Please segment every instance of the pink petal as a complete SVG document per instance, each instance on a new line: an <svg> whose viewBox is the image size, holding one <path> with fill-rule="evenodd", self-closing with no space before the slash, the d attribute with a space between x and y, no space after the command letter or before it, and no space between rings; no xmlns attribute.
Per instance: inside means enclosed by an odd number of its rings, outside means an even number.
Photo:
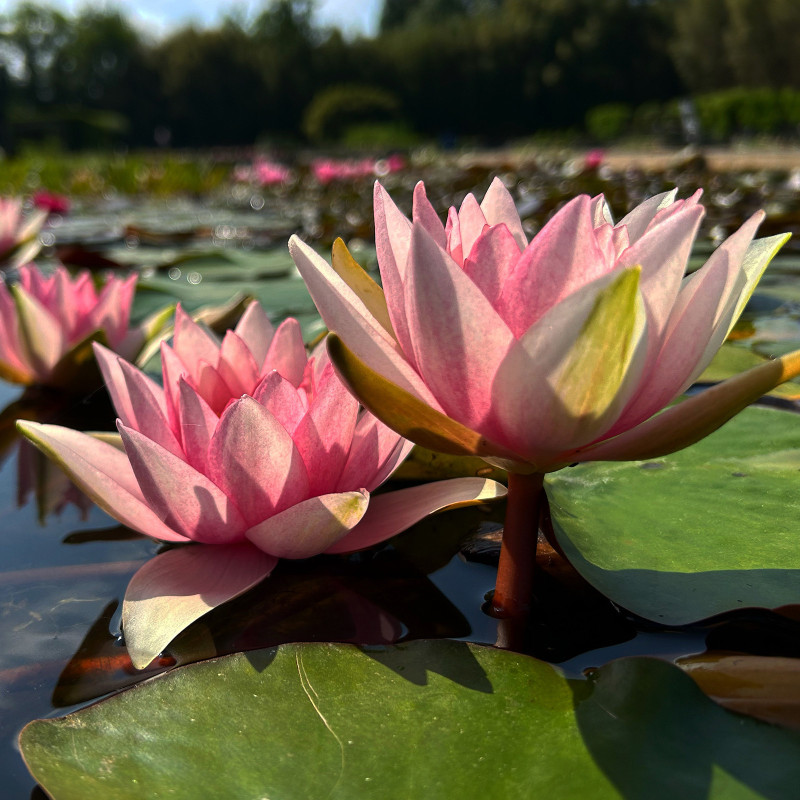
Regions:
<svg viewBox="0 0 800 800"><path fill-rule="evenodd" d="M125 453L113 446L80 432L58 426L19 421L17 428L44 452L59 463L75 484L99 506L122 524L153 538L166 541L186 541L186 537L169 527L153 512L144 497Z"/></svg>
<svg viewBox="0 0 800 800"><path fill-rule="evenodd" d="M479 478L458 478L422 485L370 497L369 507L361 521L349 534L327 549L327 553L342 553L356 551L384 541L405 530L432 513L446 509L502 497L506 494L506 488L497 483Z"/></svg>
<svg viewBox="0 0 800 800"><path fill-rule="evenodd" d="M411 223L400 211L384 188L376 181L374 189L374 209L376 252L390 320L398 342L403 350L409 357L413 359L406 318L404 285L411 243Z"/></svg>
<svg viewBox="0 0 800 800"><path fill-rule="evenodd" d="M259 380L259 368L253 356L244 342L234 331L228 330L224 336L219 355L218 370L220 376L228 386L232 397L239 397L244 394L251 394Z"/></svg>
<svg viewBox="0 0 800 800"><path fill-rule="evenodd" d="M273 338L264 362L263 371L275 370L279 373L294 386L298 387L302 381L306 364L308 359L299 323L293 318L288 318L278 327Z"/></svg>
<svg viewBox="0 0 800 800"><path fill-rule="evenodd" d="M591 199L590 208L590 212L593 222L594 227L598 228L608 224L613 225L613 218L607 202L603 194L599 194Z"/></svg>
<svg viewBox="0 0 800 800"><path fill-rule="evenodd" d="M705 211L703 207L696 205L685 206L669 219L644 233L634 244L624 251L617 262L617 266L624 267L639 265L642 269L640 287L648 314L648 360L654 359L660 348L666 325L680 288L694 241Z"/></svg>
<svg viewBox="0 0 800 800"><path fill-rule="evenodd" d="M523 251L528 243L527 237L524 232L513 198L503 182L499 177L495 177L481 202L480 206L487 223L491 226L505 224L516 242L519 252Z"/></svg>
<svg viewBox="0 0 800 800"><path fill-rule="evenodd" d="M397 385L438 410L440 406L419 376L410 365L406 357L382 327L369 313L362 302L325 260L296 237L292 237L290 244L291 254L327 327L339 334L348 347L373 369Z"/></svg>
<svg viewBox="0 0 800 800"><path fill-rule="evenodd" d="M463 270L481 290L491 304L496 308L503 287L520 255L520 251L516 241L504 223L487 229L474 244L469 257L464 261Z"/></svg>
<svg viewBox="0 0 800 800"><path fill-rule="evenodd" d="M24 360L30 364L38 380L46 381L52 370L66 350L67 344L63 329L59 323L43 305L19 286L15 286L12 290L15 302L19 324L20 342Z"/></svg>
<svg viewBox="0 0 800 800"><path fill-rule="evenodd" d="M444 227L441 222L436 212L427 197L424 184L421 180L415 185L413 196L413 207L412 218L413 222L417 222L423 226L440 247L445 248L447 244Z"/></svg>
<svg viewBox="0 0 800 800"><path fill-rule="evenodd" d="M408 275L409 323L421 375L448 415L460 422L491 437L491 432L481 429L491 410L491 389L497 369L514 341L513 336L479 288L432 239L421 226L415 225L412 240L411 268Z"/></svg>
<svg viewBox="0 0 800 800"><path fill-rule="evenodd" d="M497 309L516 337L520 337L550 309L574 292L609 271L613 266L606 262L596 242L591 214L591 204L588 196L582 195L572 200L557 213L534 238L520 257L502 290Z"/></svg>
<svg viewBox="0 0 800 800"><path fill-rule="evenodd" d="M309 557L322 553L346 535L363 518L370 500L369 492L361 491L328 494L312 497L288 508L246 531L247 538L260 549L273 556L296 559Z"/></svg>
<svg viewBox="0 0 800 800"><path fill-rule="evenodd" d="M133 429L117 423L132 468L145 499L156 515L172 528L194 541L216 544L225 544L240 540L247 525L229 497L214 483L187 463Z"/></svg>
<svg viewBox="0 0 800 800"><path fill-rule="evenodd" d="M461 240L460 225L457 212L455 208L451 207L448 212L447 220L445 230L446 231L447 245L446 249L453 259L459 266L463 266L464 256Z"/></svg>
<svg viewBox="0 0 800 800"><path fill-rule="evenodd" d="M137 275L131 275L128 279L121 281L113 278L108 280L95 306L89 314L90 321L89 330L84 331L89 334L94 330L102 330L106 332L109 343L112 347L116 347L124 338L128 330L130 318L130 312L136 285Z"/></svg>
<svg viewBox="0 0 800 800"><path fill-rule="evenodd" d="M10 365L19 372L30 373L31 369L25 361L20 341L16 307L4 281L0 281L0 360Z"/></svg>
<svg viewBox="0 0 800 800"><path fill-rule="evenodd" d="M255 360L259 374L261 371L274 333L274 329L265 311L259 302L253 301L248 306L236 326L234 330L247 346Z"/></svg>
<svg viewBox="0 0 800 800"><path fill-rule="evenodd" d="M182 377L190 378L188 370L168 344L162 341L160 345L161 357L163 390L167 416L171 428L178 436L180 430L178 409L180 402L180 396L179 384ZM105 381L108 385L108 377Z"/></svg>
<svg viewBox="0 0 800 800"><path fill-rule="evenodd" d="M374 491L391 473L413 447L413 443L404 439L368 412L363 411L357 423L349 455L336 487L336 491L346 491L363 486L370 492Z"/></svg>
<svg viewBox="0 0 800 800"><path fill-rule="evenodd" d="M209 474L227 495L234 498L249 528L281 510L308 498L308 477L301 457L290 436L276 418L266 409L250 397L245 397L230 404L223 414L209 448Z"/></svg>
<svg viewBox="0 0 800 800"><path fill-rule="evenodd" d="M221 414L233 396L230 388L213 365L201 360L196 365L196 389L206 401L216 414Z"/></svg>
<svg viewBox="0 0 800 800"><path fill-rule="evenodd" d="M629 241L633 243L641 237L660 209L669 207L674 201L678 189L673 190L650 197L637 206L618 223L616 227L625 226L628 232Z"/></svg>
<svg viewBox="0 0 800 800"><path fill-rule="evenodd" d="M473 246L488 223L474 195L470 193L465 196L458 213L461 243L463 256L465 260L470 257Z"/></svg>
<svg viewBox="0 0 800 800"><path fill-rule="evenodd" d="M319 495L332 491L337 484L350 451L359 409L358 401L349 393L334 371L333 366L329 365L307 413L300 422L293 434L294 441L305 465L309 480L309 493Z"/></svg>
<svg viewBox="0 0 800 800"><path fill-rule="evenodd" d="M277 419L290 435L294 434L295 429L306 413L307 407L300 398L305 392L297 389L277 372L273 371L263 378L252 395L255 400L269 410L272 415Z"/></svg>
<svg viewBox="0 0 800 800"><path fill-rule="evenodd" d="M269 575L277 563L277 559L262 552L248 543L229 545L180 547L160 554L145 563L135 574L128 585L123 603L122 624L126 646L136 669L144 669L176 636L193 622L214 608L242 594Z"/></svg>
<svg viewBox="0 0 800 800"><path fill-rule="evenodd" d="M218 417L198 393L181 377L178 384L179 400L177 408L179 430L185 457L189 464L197 470L205 474L208 468L207 455L210 442L219 421Z"/></svg>
<svg viewBox="0 0 800 800"><path fill-rule="evenodd" d="M199 385L200 363L204 362L216 367L219 355L219 345L208 332L192 320L183 310L179 303L175 312L173 346L174 352L185 366L195 383Z"/></svg>

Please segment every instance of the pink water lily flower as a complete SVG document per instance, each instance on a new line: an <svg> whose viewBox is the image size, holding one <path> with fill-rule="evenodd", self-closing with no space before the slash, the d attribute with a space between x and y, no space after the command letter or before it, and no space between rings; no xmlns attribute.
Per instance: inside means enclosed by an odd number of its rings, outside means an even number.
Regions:
<svg viewBox="0 0 800 800"><path fill-rule="evenodd" d="M85 388L86 367L93 368L91 340L100 338L110 347L128 358L133 358L140 350L148 337L163 323L164 312L138 327L130 327L130 312L135 290L136 275L123 279L110 277L98 292L89 272L83 271L73 278L62 265L47 276L32 264L19 268L19 283L10 286L0 281L0 377L13 383L49 385L64 388Z"/></svg>
<svg viewBox="0 0 800 800"><path fill-rule="evenodd" d="M454 480L370 496L406 455L412 445L363 410L337 377L323 350L308 358L297 321L290 318L274 329L260 305L253 303L220 343L178 308L173 345L162 344L163 388L122 359L97 345L97 356L119 416L118 427L124 449L90 435L55 426L20 421L19 429L63 466L76 484L120 522L159 541L211 545L173 549L148 562L130 582L123 608L123 627L133 663L147 665L175 635L203 613L248 589L271 572L279 558L304 558L317 554L351 552L385 540L438 509L502 495L504 488L479 478Z"/></svg>
<svg viewBox="0 0 800 800"><path fill-rule="evenodd" d="M651 197L615 223L604 197L580 196L565 204L529 243L511 195L496 178L480 203L469 193L458 210L450 208L444 225L419 182L414 191L412 220L401 212L380 184L375 184L375 228L382 289L355 263L341 243L334 247L332 266L295 236L289 249L328 328L330 354L345 381L366 407L404 436L437 451L478 455L509 470L508 507L493 607L499 615L523 621L529 604L544 473L584 460L656 458L698 441L766 391L800 373L800 351L758 367L658 414L695 381L712 359L742 311L764 269L788 236L753 239L764 212L755 213L693 274L686 276L687 262L704 213L699 193L679 201L674 191ZM520 623L508 640L519 646Z"/></svg>
<svg viewBox="0 0 800 800"><path fill-rule="evenodd" d="M510 195L500 180L495 178L481 204L471 194L441 222L419 182L415 190L412 220L406 219L379 183L375 188L376 246L384 289L362 290L369 278L355 266L331 265L295 236L289 248L327 325L363 365L346 378L371 410L408 437L426 444L480 454L519 472L547 472L576 461L622 456L638 457L631 445L652 432L641 425L683 392L705 369L741 312L763 270L787 236L752 241L764 212L757 212L713 253L704 266L685 278L688 260L704 211L697 194L677 201L673 191L648 199L615 224L603 197L580 196L565 205L529 243ZM401 397L427 419L424 425L410 413L401 421L395 412Z"/></svg>
<svg viewBox="0 0 800 800"><path fill-rule="evenodd" d="M22 202L17 198L0 198L0 262L4 267L21 265L34 258L41 248L41 243L38 234L48 215L46 210L37 210L27 216L23 215Z"/></svg>

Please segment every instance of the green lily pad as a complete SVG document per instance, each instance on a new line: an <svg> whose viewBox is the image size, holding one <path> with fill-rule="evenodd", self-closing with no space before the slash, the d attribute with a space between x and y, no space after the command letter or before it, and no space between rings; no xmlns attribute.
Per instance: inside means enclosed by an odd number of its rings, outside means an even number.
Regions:
<svg viewBox="0 0 800 800"><path fill-rule="evenodd" d="M645 618L672 625L686 624L742 607L774 608L800 602L800 548L798 544L798 520L800 516L800 415L774 409L749 407L712 435L683 451L649 462L591 463L549 475L546 486L558 541L571 562L588 581L617 604Z"/></svg>
<svg viewBox="0 0 800 800"><path fill-rule="evenodd" d="M349 645L301 644L239 654L177 669L66 718L35 721L21 733L21 749L33 775L55 800L158 797L271 798L306 800L310 798L465 798L554 796L560 798L692 798L793 797L800 774L800 734L735 715L714 704L676 667L654 659L624 659L601 668L591 682L567 680L552 666L523 655L464 643L442 640L363 650Z"/></svg>

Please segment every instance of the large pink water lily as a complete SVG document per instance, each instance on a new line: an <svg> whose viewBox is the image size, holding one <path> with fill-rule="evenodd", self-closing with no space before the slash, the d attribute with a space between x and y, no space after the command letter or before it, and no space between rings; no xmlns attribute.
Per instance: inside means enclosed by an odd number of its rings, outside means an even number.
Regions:
<svg viewBox="0 0 800 800"><path fill-rule="evenodd" d="M41 244L38 234L48 215L46 210L37 209L28 216L23 215L22 202L17 198L0 198L0 264L4 267L11 267L26 263L35 257L41 248Z"/></svg>
<svg viewBox="0 0 800 800"><path fill-rule="evenodd" d="M123 279L110 277L98 292L88 271L83 271L73 278L63 266L46 276L35 265L26 265L19 269L19 282L10 286L0 281L0 377L13 383L49 385L64 388L86 389L87 373L96 372L90 344L93 340L100 339L127 358L133 358L140 351L146 340L162 326L171 309L159 313L140 326L131 327L129 322L136 281L136 275Z"/></svg>
<svg viewBox="0 0 800 800"><path fill-rule="evenodd" d="M547 472L579 460L653 457L651 450L677 449L709 432L708 405L716 426L791 372L785 360L758 373L755 388L734 383L702 406L703 425L697 421L697 402L683 404L646 422L685 390L707 366L738 317L768 263L787 237L752 240L764 213L755 214L714 252L704 266L686 278L686 265L704 212L699 195L676 201L674 191L647 199L616 224L603 197L580 196L565 205L529 243L508 190L496 178L480 204L471 194L441 222L420 182L415 189L412 220L405 217L379 183L375 188L376 241L383 291L354 263L341 244L332 266L295 236L289 249L328 327L342 340L332 340L334 359L351 387L375 414L409 438L433 448L477 454L520 473Z"/></svg>
<svg viewBox="0 0 800 800"><path fill-rule="evenodd" d="M279 558L303 558L320 553L351 552L385 540L439 509L503 495L503 487L482 479L453 480L370 496L410 450L411 444L363 410L338 379L323 350L309 359L296 320L288 319L274 330L260 305L253 303L220 343L178 308L173 345L162 344L163 389L135 367L98 345L97 356L119 416L118 426L124 450L103 439L56 426L19 422L18 429L59 462L79 486L121 523L163 542L204 544L171 550L148 562L132 579L123 604L123 626L132 661L139 667L148 664L178 632L211 608L244 592L271 572Z"/></svg>

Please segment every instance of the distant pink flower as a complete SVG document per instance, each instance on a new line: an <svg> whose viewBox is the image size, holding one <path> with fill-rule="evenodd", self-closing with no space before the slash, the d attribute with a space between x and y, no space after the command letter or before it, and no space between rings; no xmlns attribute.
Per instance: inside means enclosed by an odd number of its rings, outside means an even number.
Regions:
<svg viewBox="0 0 800 800"><path fill-rule="evenodd" d="M598 169L605 159L605 151L601 149L593 149L588 151L584 157L584 169L591 171Z"/></svg>
<svg viewBox="0 0 800 800"><path fill-rule="evenodd" d="M313 175L319 183L326 184L334 181L353 180L375 175L375 162L369 159L364 159L356 161L348 160L319 159L312 162L311 167Z"/></svg>
<svg viewBox="0 0 800 800"><path fill-rule="evenodd" d="M350 552L381 542L442 507L501 494L502 488L480 479L454 480L371 496L410 450L410 444L362 409L339 380L323 351L309 359L296 320L288 319L274 330L260 305L253 303L220 344L178 308L173 346L162 345L163 388L122 359L98 346L95 351L119 416L118 425L124 450L74 430L27 422L18 424L21 431L60 463L77 485L120 522L153 538L168 542L195 542L216 546L167 551L143 567L130 583L123 611L123 628L135 664L146 664L181 630L207 610L239 594L269 574L279 558L303 558L320 553ZM161 598L173 597L167 608Z"/></svg>
<svg viewBox="0 0 800 800"><path fill-rule="evenodd" d="M34 212L27 217L23 215L21 200L14 198L0 198L0 263L6 262L6 266L13 266L22 264L34 258L41 248L38 234L47 216L47 212L43 211Z"/></svg>
<svg viewBox="0 0 800 800"><path fill-rule="evenodd" d="M140 327L131 329L129 324L136 279L135 275L122 279L110 277L100 291L96 289L90 273L84 270L73 279L64 267L58 267L51 275L45 275L33 264L20 267L18 284L9 286L0 281L0 376L12 382L24 384L62 385L70 380L69 362L76 354L76 349L88 347L87 340L100 335L110 347L130 358L136 355L145 341L145 331Z"/></svg>
<svg viewBox="0 0 800 800"><path fill-rule="evenodd" d="M249 165L237 166L234 171L234 177L237 181L254 183L263 186L270 186L285 183L291 178L291 172L288 167L278 163L259 158Z"/></svg>
<svg viewBox="0 0 800 800"><path fill-rule="evenodd" d="M65 214L69 212L70 208L70 202L68 197L55 193L47 191L39 191L34 194L32 199L34 207L41 209L51 214Z"/></svg>

